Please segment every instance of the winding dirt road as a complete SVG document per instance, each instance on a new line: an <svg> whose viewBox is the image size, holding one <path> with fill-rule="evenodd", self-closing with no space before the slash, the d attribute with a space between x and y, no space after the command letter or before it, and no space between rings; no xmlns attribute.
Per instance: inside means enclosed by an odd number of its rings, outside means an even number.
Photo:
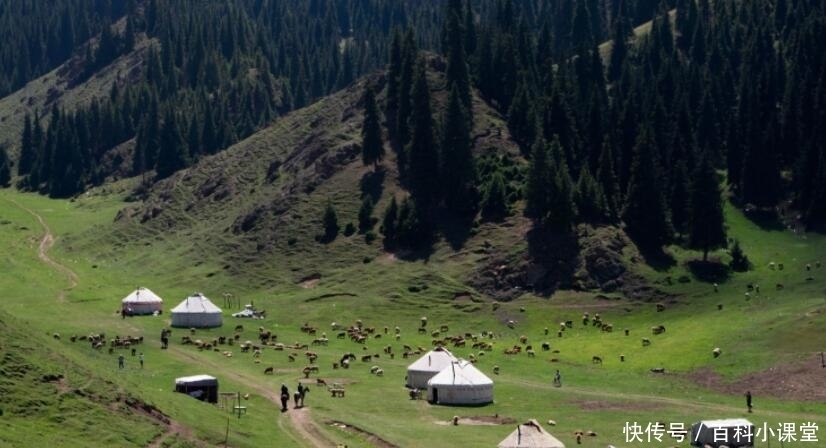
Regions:
<svg viewBox="0 0 826 448"><path fill-rule="evenodd" d="M65 302L66 293L76 287L78 283L78 277L76 273L69 268L49 257L48 252L55 242L54 236L42 216L31 209L23 206L13 199L9 199L14 205L35 217L38 222L43 229L44 233L39 243L38 250L38 258L43 262L51 267L55 270L64 275L69 279L69 286L59 291L56 298L58 302Z"/></svg>

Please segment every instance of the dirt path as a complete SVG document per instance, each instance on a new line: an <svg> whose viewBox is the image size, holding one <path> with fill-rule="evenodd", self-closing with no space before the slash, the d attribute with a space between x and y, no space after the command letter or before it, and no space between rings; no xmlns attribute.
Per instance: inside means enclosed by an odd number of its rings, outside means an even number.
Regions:
<svg viewBox="0 0 826 448"><path fill-rule="evenodd" d="M45 263L60 273L66 276L69 280L69 286L59 291L57 298L57 302L65 302L65 297L66 293L78 285L78 277L76 273L69 268L52 259L48 254L49 249L53 246L55 240L54 236L42 216L30 209L19 204L16 200L10 199L10 202L14 203L19 208L34 216L43 229L44 234L40 241L38 248L38 258Z"/></svg>
<svg viewBox="0 0 826 448"><path fill-rule="evenodd" d="M296 441L303 446L318 448L327 448L336 446L336 442L329 439L322 431L318 423L311 418L311 410L308 406L298 409L291 409L283 414L284 418L277 419L279 427L289 433L298 433L299 437ZM179 347L170 346L169 351L179 357L197 362L202 365L206 364L216 369L220 369L224 375L229 377L270 401L280 409L280 393L273 389L267 388L258 381L245 374L229 370L224 365L200 358Z"/></svg>

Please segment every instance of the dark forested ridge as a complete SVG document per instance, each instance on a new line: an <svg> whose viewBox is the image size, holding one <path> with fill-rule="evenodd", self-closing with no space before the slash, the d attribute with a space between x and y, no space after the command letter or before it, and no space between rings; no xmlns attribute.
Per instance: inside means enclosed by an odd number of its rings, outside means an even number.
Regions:
<svg viewBox="0 0 826 448"><path fill-rule="evenodd" d="M75 109L32 110L15 141L17 160L0 157L0 173L11 172L19 187L67 198L115 174L143 175L143 187L253 134L279 116L347 86L365 73L387 67L386 101L372 108L365 163L380 164L375 115L381 111L390 146L397 152L400 176L411 197L397 208L415 225L387 238L390 247L423 240L437 230L433 217L447 210L460 220L501 219L524 203L524 212L542 227L565 232L578 222L622 224L643 248L679 240L705 251L726 243L721 224L698 221L723 216L706 200L720 190L697 184L697 178L715 182L721 172L736 203L749 210L777 210L799 216L806 225L821 226L826 220L826 106L826 53L819 48L826 39L826 18L822 2L811 0L710 1L706 0L455 0L440 1L340 0L279 1L155 0L74 2L0 1L0 28L5 44L0 50L0 93L7 94L71 58L82 63L75 81L81 82L142 42L149 42L137 82L116 83L107 96ZM525 173L473 158L471 100L476 95L506 116L509 132L531 164ZM439 110L429 96L422 51L440 53L449 94ZM132 141L129 151L111 157L112 149ZM633 33L643 23L648 32Z"/></svg>

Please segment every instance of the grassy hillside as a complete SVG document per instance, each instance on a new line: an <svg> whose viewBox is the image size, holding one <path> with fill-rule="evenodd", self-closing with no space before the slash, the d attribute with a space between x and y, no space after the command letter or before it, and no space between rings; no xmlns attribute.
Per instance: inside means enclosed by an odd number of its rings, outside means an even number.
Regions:
<svg viewBox="0 0 826 448"><path fill-rule="evenodd" d="M59 370L75 388L74 378L95 378L88 387L111 400L114 391L138 397L170 417L172 424L146 422L146 429L122 430L120 425L144 426L111 415L95 440L124 439L140 446L150 439L182 444L221 444L228 433L230 446L323 446L340 442L353 446L451 446L457 438L475 446L491 446L513 430L512 424L480 425L481 417L499 416L499 421L556 420L557 426L547 428L567 444L575 444L574 431L593 430L598 436L584 438L583 447L649 445L624 442L624 422L690 423L698 419L746 416L742 394L749 389L755 396L755 414L747 416L758 424L817 421L826 411L818 381L822 374L818 358L824 301L823 267L815 267L826 243L821 236L762 230L733 209L727 210L730 234L740 240L755 269L722 282L718 291L692 277L681 262L695 255L673 250L678 263L664 272L640 272L674 297L660 313L648 299L607 299L588 294L559 293L547 299L526 295L496 308L487 297L477 294L452 296L464 288L462 273L469 262L460 256L409 262L383 255L368 263L323 263L323 254L306 264L269 265L272 278L287 277L283 282L265 281L261 266L260 284L227 274L209 258L195 257L198 240L178 229L141 240L149 243L101 248L124 197L114 188L107 194L89 195L74 202L51 201L37 196L2 192L2 244L5 252L3 286L9 298L3 303L5 334L32 332L40 336L24 341L39 348L26 362L5 356L5 364L31 364L28 380L13 386L15 400L4 406L6 418L20 418L31 391L62 386L49 383L31 386L34 379ZM170 350L160 350L156 338L169 316L121 319L116 313L120 299L140 283L165 297L167 311L192 290L202 290L220 306L225 290L269 313L263 321L234 320L226 314L223 328L197 331L194 336L205 340L232 335L235 324L244 324L240 339L255 340L258 326L274 331L281 343L309 343L313 337L299 330L307 322L330 335L330 345L311 348L319 354L320 377L346 385L347 397L339 400L312 384L306 408L279 413L274 394L282 382L294 389L306 364L302 350L264 350L259 364L235 346L221 346L218 353L179 343L186 330L174 329ZM446 408L409 400L402 386L408 359L401 358L402 345L431 347L433 335L416 333L421 315L429 317L429 330L446 324L451 334L492 332L493 350L482 355L470 348L452 348L458 356L478 356L477 366L495 380L495 403L482 408ZM170 392L174 376L209 372L220 378L222 390L249 394L246 416L229 418L228 412ZM127 352L127 370L118 371L115 357L69 341L69 335L99 332L145 336L146 366L142 371ZM352 325L359 319L383 336L362 345L335 338L330 322ZM34 215L39 215L58 241L47 254L77 274L76 287L66 273L44 264L36 254L44 231ZM546 340L557 353L537 350L537 357L503 354L523 334L536 349ZM357 360L349 370L331 369L342 353L380 354L369 362ZM613 324L614 332L602 332L580 320L585 311ZM67 446L83 440L56 429L43 431L45 441L64 433ZM108 407L96 402L79 412L83 421L93 421L97 409ZM312 266L323 275L318 281L293 282ZM744 295L747 282L762 284L761 294ZM563 388L551 386L552 371L562 370ZM557 337L558 323L571 319L575 325ZM399 341L384 335L384 327L401 329ZM382 366L386 375L377 378L368 371L372 365ZM663 324L667 333L654 337L648 328ZM53 401L44 397L46 420L52 415ZM466 419L458 427L446 424L455 414ZM785 264L783 270L770 270L769 261ZM396 356L390 360L382 349L389 345ZM274 366L274 376L262 374L264 366ZM11 430L12 447L23 434ZM711 357L713 347L721 347L722 357ZM651 338L651 346L642 347L641 337ZM654 367L665 367L665 374L650 373ZM602 356L603 364L592 364L592 356ZM286 359L292 351L298 359L293 363Z"/></svg>

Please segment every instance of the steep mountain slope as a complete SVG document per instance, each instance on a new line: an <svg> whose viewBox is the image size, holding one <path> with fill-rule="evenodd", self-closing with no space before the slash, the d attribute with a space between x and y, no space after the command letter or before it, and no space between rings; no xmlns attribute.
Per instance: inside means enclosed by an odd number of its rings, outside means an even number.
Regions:
<svg viewBox="0 0 826 448"><path fill-rule="evenodd" d="M520 294L524 288L550 291L560 286L615 289L622 285L616 281L628 272L622 265L621 252L631 244L619 230L580 227L579 237L528 234L532 224L517 210L502 223L476 223L467 236L448 235L427 254L401 252L391 255L384 252L380 234L376 240L362 234L342 235L328 245L317 242L324 208L329 202L336 207L341 228L356 222L362 195L370 195L376 204L373 216L379 220L392 196L401 199L408 194L399 184L394 152L388 148L388 155L378 171L362 165L360 154L363 92L367 83L380 92L386 80L381 72L364 78L343 91L286 116L251 137L155 185L144 202L123 209L114 223L122 244L134 247L159 244L159 240L184 236L193 245L184 256L203 260L230 275L251 278L264 287L287 283L293 284L338 270L347 271L370 261L399 258L443 261L456 290L475 287L491 295L505 298ZM518 171L526 165L501 116L475 96L473 139L476 158L493 157L510 160ZM437 117L446 100L442 60L430 56L430 82ZM380 232L377 224L372 234Z"/></svg>

